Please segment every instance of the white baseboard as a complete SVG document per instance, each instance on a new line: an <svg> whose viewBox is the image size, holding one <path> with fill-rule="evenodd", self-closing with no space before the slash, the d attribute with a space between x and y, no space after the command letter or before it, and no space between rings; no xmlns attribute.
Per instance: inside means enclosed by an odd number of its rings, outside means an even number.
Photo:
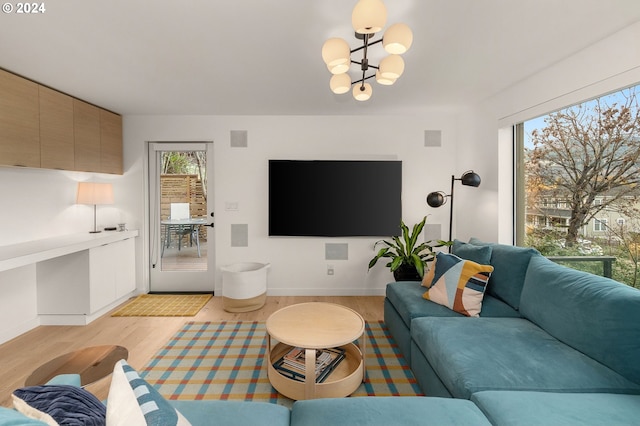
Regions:
<svg viewBox="0 0 640 426"><path fill-rule="evenodd" d="M306 288L302 289L284 288L268 288L267 293L268 296L384 296L386 288L375 288L371 289L355 288L338 288L340 289L332 288Z"/></svg>
<svg viewBox="0 0 640 426"><path fill-rule="evenodd" d="M86 325L97 319L135 295L135 291L115 301L91 314L54 314L40 315L40 325Z"/></svg>

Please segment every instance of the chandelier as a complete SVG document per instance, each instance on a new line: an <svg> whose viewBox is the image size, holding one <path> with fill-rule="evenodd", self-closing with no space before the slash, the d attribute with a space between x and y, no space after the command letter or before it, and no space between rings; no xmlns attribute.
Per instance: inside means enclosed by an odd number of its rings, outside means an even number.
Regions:
<svg viewBox="0 0 640 426"><path fill-rule="evenodd" d="M401 54L405 53L411 46L413 38L412 30L405 24L399 23L390 26L379 40L372 41L372 37L386 25L387 13L386 8L382 0L359 0L352 11L352 25L357 39L362 40L362 46L350 50L349 44L343 38L329 38L322 47L322 57L329 71L333 74L330 80L330 87L333 93L343 94L349 91L353 85L352 94L357 101L366 101L372 96L372 86L366 81L374 77L376 82L383 85L392 85L403 73L405 64ZM389 55L382 59L378 66L370 64L367 56L369 47L380 43ZM352 64L359 65L361 72L361 78L352 82L348 72ZM352 60L351 55L362 50L362 61Z"/></svg>

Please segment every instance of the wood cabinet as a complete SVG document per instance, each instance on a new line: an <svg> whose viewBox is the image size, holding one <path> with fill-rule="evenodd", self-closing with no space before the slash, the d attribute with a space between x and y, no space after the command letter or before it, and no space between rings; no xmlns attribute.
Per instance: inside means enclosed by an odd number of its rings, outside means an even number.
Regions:
<svg viewBox="0 0 640 426"><path fill-rule="evenodd" d="M123 174L123 154L122 131L122 117L118 115L105 110L100 110L100 147L101 173Z"/></svg>
<svg viewBox="0 0 640 426"><path fill-rule="evenodd" d="M40 167L39 113L38 90L38 85L8 72L0 70L0 164L12 166Z"/></svg>
<svg viewBox="0 0 640 426"><path fill-rule="evenodd" d="M74 99L73 103L74 117L75 166L75 170L82 171L101 171L100 166L100 110L96 107L80 100Z"/></svg>
<svg viewBox="0 0 640 426"><path fill-rule="evenodd" d="M123 174L122 123L121 116L0 69L0 165L34 167L117 174Z"/></svg>
<svg viewBox="0 0 640 426"><path fill-rule="evenodd" d="M74 170L75 165L74 144L74 119L73 98L64 94L43 86L39 86L40 154L40 167L50 169Z"/></svg>

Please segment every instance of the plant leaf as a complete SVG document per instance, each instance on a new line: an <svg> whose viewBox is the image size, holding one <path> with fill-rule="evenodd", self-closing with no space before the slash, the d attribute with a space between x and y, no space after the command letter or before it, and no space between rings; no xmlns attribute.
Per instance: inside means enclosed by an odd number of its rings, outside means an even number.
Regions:
<svg viewBox="0 0 640 426"><path fill-rule="evenodd" d="M371 269L377 262L380 258L385 256L387 253L389 249L387 248L381 248L376 255L369 263L368 269Z"/></svg>
<svg viewBox="0 0 640 426"><path fill-rule="evenodd" d="M425 216L422 220L422 221L414 225L411 236L410 237L410 242L411 252L413 252L413 249L417 241L417 239L422 231L425 225L427 217Z"/></svg>
<svg viewBox="0 0 640 426"><path fill-rule="evenodd" d="M390 268L392 272L396 270L403 262L403 260L401 257L397 257L393 259L393 261L389 264L391 265Z"/></svg>
<svg viewBox="0 0 640 426"><path fill-rule="evenodd" d="M398 256L406 258L407 257L407 253L406 252L405 247L402 241L398 236L394 236L393 239L395 243L394 247L396 251Z"/></svg>
<svg viewBox="0 0 640 426"><path fill-rule="evenodd" d="M424 276L424 264L422 259L418 256L414 254L413 254L411 258L413 262L414 267L415 267L417 272L421 278Z"/></svg>

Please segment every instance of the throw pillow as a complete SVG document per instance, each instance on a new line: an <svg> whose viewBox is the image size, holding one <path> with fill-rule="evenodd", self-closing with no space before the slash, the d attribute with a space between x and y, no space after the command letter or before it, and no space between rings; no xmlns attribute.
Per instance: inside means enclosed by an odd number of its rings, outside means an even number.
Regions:
<svg viewBox="0 0 640 426"><path fill-rule="evenodd" d="M50 425L56 425L60 424L69 425L105 426L106 407L92 394L84 389L68 385L44 385L21 388L14 391L12 395L14 407L23 414L31 418L40 420Z"/></svg>
<svg viewBox="0 0 640 426"><path fill-rule="evenodd" d="M492 266L479 264L469 260L464 260L452 254L438 253L432 266L433 274L432 281L427 291L423 294L423 298L448 307L454 311L467 316L478 317L481 310L484 293L488 281L493 270Z"/></svg>
<svg viewBox="0 0 640 426"><path fill-rule="evenodd" d="M187 419L165 400L156 389L149 384L124 360L119 360L114 367L108 396L106 420L106 426L145 426L149 425L158 426L191 426Z"/></svg>
<svg viewBox="0 0 640 426"><path fill-rule="evenodd" d="M456 239L452 246L452 254L466 260L470 260L480 264L490 264L492 250L492 246L488 245L475 245L470 243L466 243Z"/></svg>

